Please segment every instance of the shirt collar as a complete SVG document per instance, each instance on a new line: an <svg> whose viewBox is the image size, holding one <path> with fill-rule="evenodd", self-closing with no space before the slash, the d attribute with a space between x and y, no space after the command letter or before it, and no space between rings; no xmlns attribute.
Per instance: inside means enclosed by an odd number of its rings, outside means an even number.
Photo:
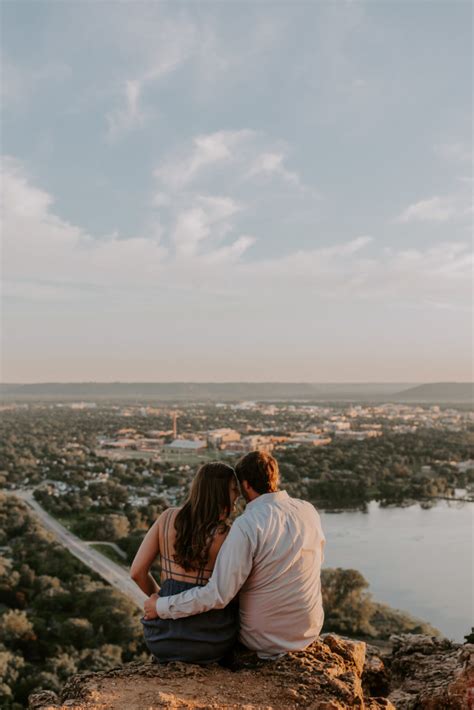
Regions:
<svg viewBox="0 0 474 710"><path fill-rule="evenodd" d="M284 489L279 491L262 494L253 500L247 503L246 508L249 508L250 506L255 507L260 504L265 503L272 503L289 498L288 494Z"/></svg>

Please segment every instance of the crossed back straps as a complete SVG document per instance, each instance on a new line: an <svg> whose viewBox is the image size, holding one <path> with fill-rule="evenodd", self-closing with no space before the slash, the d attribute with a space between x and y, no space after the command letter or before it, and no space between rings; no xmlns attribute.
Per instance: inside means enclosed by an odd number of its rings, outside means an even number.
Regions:
<svg viewBox="0 0 474 710"><path fill-rule="evenodd" d="M170 542L171 522L175 517L173 509L169 509L163 514L166 516L163 529L163 550L160 554L162 562L162 571L165 575L167 579L174 579L182 582L184 577L186 581L193 582L197 585L204 585L212 572L212 569L208 569L204 566L199 567L196 573L191 574L178 565L174 560Z"/></svg>

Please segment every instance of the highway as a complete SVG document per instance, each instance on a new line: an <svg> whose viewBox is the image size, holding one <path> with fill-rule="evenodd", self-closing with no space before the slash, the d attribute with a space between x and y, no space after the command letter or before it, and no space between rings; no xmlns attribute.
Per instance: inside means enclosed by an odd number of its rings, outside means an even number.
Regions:
<svg viewBox="0 0 474 710"><path fill-rule="evenodd" d="M64 546L72 554L92 570L98 574L107 582L130 599L143 611L143 601L147 598L131 578L125 569L100 553L72 533L44 510L34 498L30 491L16 489L4 491L25 501L46 528L54 534L58 542Z"/></svg>

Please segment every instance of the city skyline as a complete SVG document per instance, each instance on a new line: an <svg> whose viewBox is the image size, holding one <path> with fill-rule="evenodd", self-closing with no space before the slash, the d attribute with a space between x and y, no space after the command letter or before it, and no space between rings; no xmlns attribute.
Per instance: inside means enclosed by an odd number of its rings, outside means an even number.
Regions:
<svg viewBox="0 0 474 710"><path fill-rule="evenodd" d="M2 378L3 382L341 382L463 382L472 381L471 268L472 181L471 92L471 3L324 2L311 4L262 4L80 3L26 3L2 3L2 110L3 334Z"/></svg>

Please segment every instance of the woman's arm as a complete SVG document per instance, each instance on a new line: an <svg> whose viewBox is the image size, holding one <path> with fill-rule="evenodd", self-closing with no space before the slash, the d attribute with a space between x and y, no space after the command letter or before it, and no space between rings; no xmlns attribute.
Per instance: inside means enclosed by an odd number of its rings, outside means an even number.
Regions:
<svg viewBox="0 0 474 710"><path fill-rule="evenodd" d="M150 567L160 552L160 528L159 523L161 515L153 524L144 538L135 556L130 569L130 575L144 593L149 596L160 591L160 587L149 571Z"/></svg>

